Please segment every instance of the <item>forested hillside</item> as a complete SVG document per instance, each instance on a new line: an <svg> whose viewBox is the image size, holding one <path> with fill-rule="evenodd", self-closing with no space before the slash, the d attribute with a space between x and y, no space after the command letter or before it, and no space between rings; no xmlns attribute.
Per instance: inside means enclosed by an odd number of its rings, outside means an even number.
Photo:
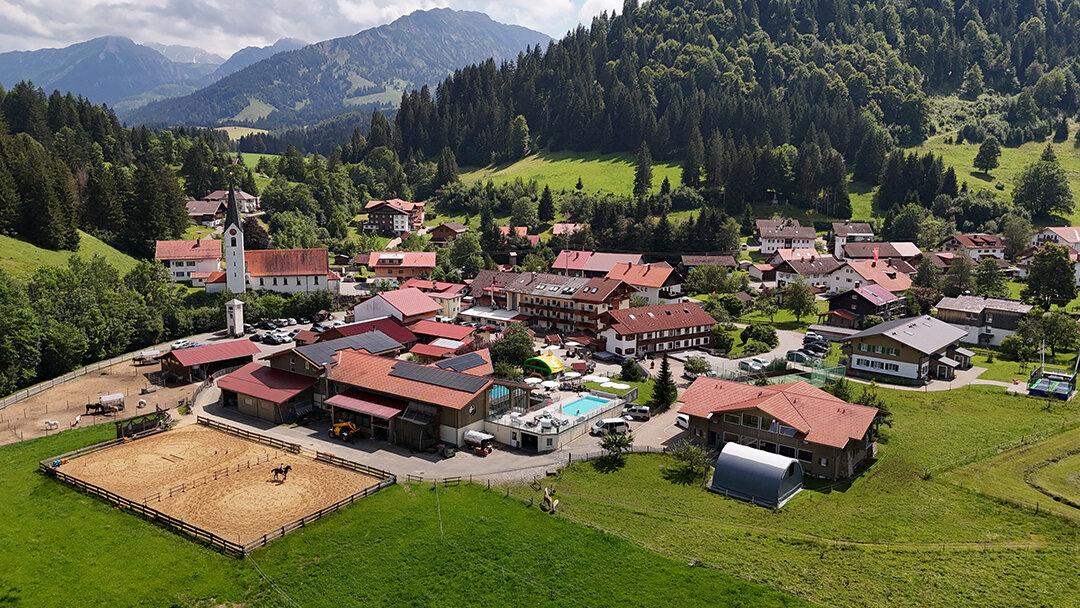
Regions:
<svg viewBox="0 0 1080 608"><path fill-rule="evenodd" d="M548 36L525 28L497 23L481 13L437 9L429 11L418 11L388 24L350 36L316 43L294 51L281 53L248 67L186 97L153 103L123 116L125 120L138 124L173 125L177 124L218 125L224 121L246 123L263 128L312 123L352 109L391 107L405 89L438 82L455 68L488 58L511 59L530 45L548 42Z"/></svg>

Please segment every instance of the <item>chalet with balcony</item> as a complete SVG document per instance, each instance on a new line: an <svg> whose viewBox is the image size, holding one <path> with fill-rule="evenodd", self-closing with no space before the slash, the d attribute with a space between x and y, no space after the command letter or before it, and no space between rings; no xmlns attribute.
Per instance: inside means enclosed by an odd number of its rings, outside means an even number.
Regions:
<svg viewBox="0 0 1080 608"><path fill-rule="evenodd" d="M909 381L924 382L934 379L952 380L957 370L970 368L974 353L960 346L961 339L967 336L968 332L934 317L924 316L896 319L868 328L847 338L844 351L848 358L848 371L854 375L868 374L887 378L891 376Z"/></svg>
<svg viewBox="0 0 1080 608"><path fill-rule="evenodd" d="M960 341L971 344L998 346L1005 337L1015 334L1020 319L1032 310L1032 306L1017 300L984 296L962 295L953 298L945 297L936 306L938 319L966 332Z"/></svg>
<svg viewBox="0 0 1080 608"><path fill-rule="evenodd" d="M376 280L388 280L394 283L400 284L410 279L425 276L429 276L436 266L436 252L386 251L375 251L368 254L367 266L374 274Z"/></svg>
<svg viewBox="0 0 1080 608"><path fill-rule="evenodd" d="M460 237L462 235L469 231L468 227L456 221L448 221L430 230L431 242L437 245L446 245Z"/></svg>
<svg viewBox="0 0 1080 608"><path fill-rule="evenodd" d="M369 201L365 206L367 218L363 225L363 230L397 236L418 230L423 227L425 206L425 202L410 202L395 198L381 201L377 200Z"/></svg>
<svg viewBox="0 0 1080 608"><path fill-rule="evenodd" d="M561 250L552 266L552 273L576 277L604 277L619 264L641 264L642 254L629 254L583 251Z"/></svg>
<svg viewBox="0 0 1080 608"><path fill-rule="evenodd" d="M605 313L601 320L605 327L599 335L606 340L606 350L617 355L642 357L646 355L690 348L708 348L711 344L712 329L716 321L699 306L691 303L674 303L662 305L611 310Z"/></svg>
<svg viewBox="0 0 1080 608"><path fill-rule="evenodd" d="M779 249L791 249L808 248L813 249L816 238L816 234L813 227L802 227L797 220L787 220L757 219L756 223L757 235L760 245L760 253L768 255Z"/></svg>
<svg viewBox="0 0 1080 608"><path fill-rule="evenodd" d="M1005 245L1001 235L981 234L961 234L949 236L941 241L939 248L943 251L956 253L965 252L976 264L986 257L1001 260L1005 259Z"/></svg>
<svg viewBox="0 0 1080 608"><path fill-rule="evenodd" d="M839 293L829 298L829 310L819 315L819 323L834 327L853 329L863 326L863 319L868 316L879 316L886 321L903 316L906 309L906 300L878 285L867 285Z"/></svg>
<svg viewBox="0 0 1080 608"><path fill-rule="evenodd" d="M843 259L843 247L848 243L874 241L875 237L873 230L869 224L864 222L856 222L846 221L832 223L833 242L833 255L838 259Z"/></svg>
<svg viewBox="0 0 1080 608"><path fill-rule="evenodd" d="M645 297L650 306L660 304L664 299L673 298L681 294L682 278L671 266L665 263L643 264L619 263L606 276L607 278L624 281L639 291L637 295Z"/></svg>

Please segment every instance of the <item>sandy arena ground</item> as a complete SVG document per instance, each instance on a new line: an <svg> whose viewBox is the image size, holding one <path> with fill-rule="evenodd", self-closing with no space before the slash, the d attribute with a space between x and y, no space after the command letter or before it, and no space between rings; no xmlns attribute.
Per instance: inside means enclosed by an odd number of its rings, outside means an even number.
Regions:
<svg viewBox="0 0 1080 608"><path fill-rule="evenodd" d="M72 460L60 469L66 473L135 501L141 502L227 539L244 543L378 483L377 478L315 461L307 457L287 453L199 425L192 425L134 441ZM285 483L276 482L270 470L282 462L293 467ZM169 494L170 489L185 483L187 489ZM160 500L147 499L160 493ZM228 468L228 476L219 472Z"/></svg>
<svg viewBox="0 0 1080 608"><path fill-rule="evenodd" d="M154 393L140 395L141 388L152 386L145 374L160 371L160 364L137 366L129 360L105 369L92 372L34 395L0 411L0 445L36 438L71 428L77 416L81 415L79 426L102 423L154 411L154 405L175 410L178 401L190 397L199 383L194 383L168 388L158 387ZM100 396L115 393L125 393L126 408L115 415L86 415L85 405L89 402L97 403ZM45 420L59 420L59 430L45 430ZM136 408L140 399L145 399L148 405L141 409Z"/></svg>

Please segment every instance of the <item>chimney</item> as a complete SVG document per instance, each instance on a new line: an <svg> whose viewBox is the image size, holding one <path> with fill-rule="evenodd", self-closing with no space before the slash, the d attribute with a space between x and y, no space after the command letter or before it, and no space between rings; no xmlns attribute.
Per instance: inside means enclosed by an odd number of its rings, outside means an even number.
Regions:
<svg viewBox="0 0 1080 608"><path fill-rule="evenodd" d="M196 239L195 242L194 247L196 247L196 248L201 246L201 239Z"/></svg>

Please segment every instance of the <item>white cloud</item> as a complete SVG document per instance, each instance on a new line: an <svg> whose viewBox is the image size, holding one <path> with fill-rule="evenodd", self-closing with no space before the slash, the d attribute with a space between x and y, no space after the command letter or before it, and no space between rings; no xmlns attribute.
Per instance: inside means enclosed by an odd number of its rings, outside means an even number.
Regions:
<svg viewBox="0 0 1080 608"><path fill-rule="evenodd" d="M245 46L264 46L284 37L298 38L310 42L354 34L360 30L384 24L416 10L444 7L485 12L497 21L525 26L559 37L580 22L587 25L596 12L621 6L621 2L609 0L310 0L303 2L287 0L0 0L0 52L64 46L105 35L125 36L136 41L191 45L226 56Z"/></svg>

